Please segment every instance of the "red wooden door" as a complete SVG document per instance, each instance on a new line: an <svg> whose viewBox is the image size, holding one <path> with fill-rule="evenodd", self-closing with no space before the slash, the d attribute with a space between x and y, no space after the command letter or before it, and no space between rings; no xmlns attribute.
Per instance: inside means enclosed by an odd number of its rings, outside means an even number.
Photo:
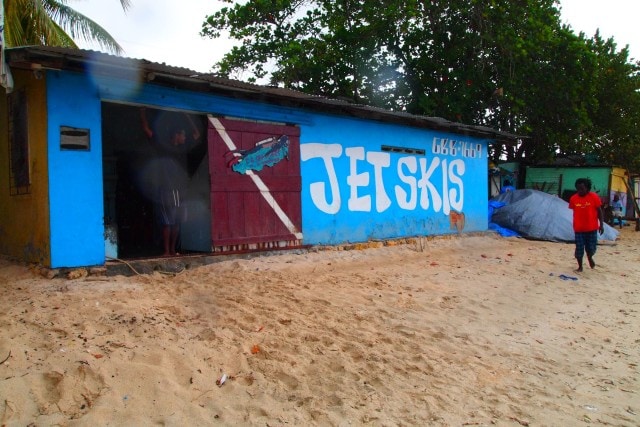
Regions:
<svg viewBox="0 0 640 427"><path fill-rule="evenodd" d="M299 141L300 129L294 126L210 117L208 135L211 186L212 238L213 251L218 252L297 246L301 244L302 230L300 191L301 187Z"/></svg>

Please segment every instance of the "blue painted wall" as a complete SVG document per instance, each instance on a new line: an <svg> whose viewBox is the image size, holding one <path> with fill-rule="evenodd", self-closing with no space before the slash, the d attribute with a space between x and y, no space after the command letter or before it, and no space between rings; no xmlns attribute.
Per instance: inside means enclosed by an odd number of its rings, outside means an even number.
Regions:
<svg viewBox="0 0 640 427"><path fill-rule="evenodd" d="M315 116L312 126L303 126L301 134L301 157L303 190L302 199L305 243L331 244L420 235L447 234L458 231L451 228L449 214L453 211L464 213L466 219L464 231L485 231L487 227L487 144L479 139L401 126L344 118ZM382 145L424 150L425 154L408 154L382 151Z"/></svg>
<svg viewBox="0 0 640 427"><path fill-rule="evenodd" d="M50 72L47 75L47 107L50 219L51 241L51 267L69 267L104 264L105 258L103 212L101 122L100 103L93 85L85 76L78 74ZM89 151L65 150L60 147L60 126L88 128L90 132L90 147Z"/></svg>
<svg viewBox="0 0 640 427"><path fill-rule="evenodd" d="M201 113L298 124L301 128L302 219L305 244L333 244L381 238L454 233L449 218L450 211L463 212L466 218L464 231L483 231L487 229L487 142L476 138L357 119L306 112L301 110L135 83L135 76L129 81L65 72L48 72L48 108L52 252L52 267L103 264L105 259L103 212L100 102L104 100L178 109ZM90 151L66 151L59 148L60 125L91 129L91 147ZM424 150L425 154L408 154L382 151L382 145Z"/></svg>

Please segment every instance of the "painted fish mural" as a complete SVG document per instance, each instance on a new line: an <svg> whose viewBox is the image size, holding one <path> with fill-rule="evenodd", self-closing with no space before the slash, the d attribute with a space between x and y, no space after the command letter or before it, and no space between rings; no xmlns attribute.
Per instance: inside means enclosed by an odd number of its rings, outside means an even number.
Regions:
<svg viewBox="0 0 640 427"><path fill-rule="evenodd" d="M228 151L225 156L232 154L234 157L227 163L234 171L245 175L249 170L260 171L266 166L270 167L278 163L284 158L288 158L289 144L289 138L285 135L278 137L271 137L256 143L254 147L246 150L236 150Z"/></svg>

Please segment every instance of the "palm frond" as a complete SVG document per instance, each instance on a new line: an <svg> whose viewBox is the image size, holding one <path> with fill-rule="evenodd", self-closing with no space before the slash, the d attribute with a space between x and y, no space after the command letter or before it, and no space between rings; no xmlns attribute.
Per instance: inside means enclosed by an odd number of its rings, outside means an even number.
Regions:
<svg viewBox="0 0 640 427"><path fill-rule="evenodd" d="M123 53L123 49L111 35L102 27L94 21L82 14L67 5L68 0L5 0L5 42L7 47L12 47L34 45L42 45L68 47L77 47L75 40L82 40L96 43L102 48L108 51L119 55ZM121 6L126 10L131 4L130 0L120 0Z"/></svg>
<svg viewBox="0 0 640 427"><path fill-rule="evenodd" d="M49 12L50 17L63 28L70 36L73 40L83 40L97 43L100 47L105 49L110 52L120 55L125 51L116 41L104 28L91 19L60 2L49 0L50 3L57 3L55 8L52 8Z"/></svg>

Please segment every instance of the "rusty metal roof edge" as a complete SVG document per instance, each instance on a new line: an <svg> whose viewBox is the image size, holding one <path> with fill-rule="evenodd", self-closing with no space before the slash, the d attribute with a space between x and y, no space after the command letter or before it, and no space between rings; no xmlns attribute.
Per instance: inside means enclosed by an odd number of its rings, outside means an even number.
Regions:
<svg viewBox="0 0 640 427"><path fill-rule="evenodd" d="M42 46L26 46L6 49L7 62L12 66L48 61L44 68L84 71L87 65L98 65L125 70L137 68L144 72L148 81L153 81L158 78L193 84L213 90L245 96L255 96L272 103L287 101L297 103L303 106L341 114L381 121L409 123L410 125L439 130L448 130L455 133L497 140L507 140L514 141L525 137L483 126L470 125L450 121L443 118L416 115L401 111L388 110L378 107L348 102L343 100L304 93L291 89L254 84L222 77L209 73L201 73L187 68L172 66L143 59L123 57L91 50Z"/></svg>

